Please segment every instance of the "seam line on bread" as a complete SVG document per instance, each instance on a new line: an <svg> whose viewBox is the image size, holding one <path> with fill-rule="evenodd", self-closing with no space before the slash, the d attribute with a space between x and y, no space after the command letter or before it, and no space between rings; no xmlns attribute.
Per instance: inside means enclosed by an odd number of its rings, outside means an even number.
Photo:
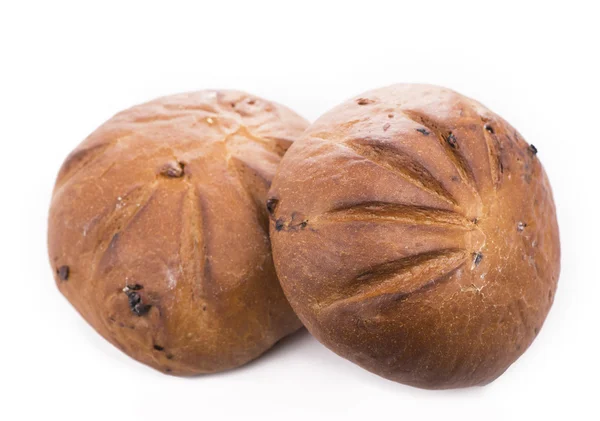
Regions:
<svg viewBox="0 0 600 421"><path fill-rule="evenodd" d="M88 168L106 154L107 151L117 143L119 139L115 140L115 141L103 143L98 145L75 152L69 157L63 166L65 169L65 173L60 175L60 178L57 180L53 195L57 197L57 193L73 179L83 169L87 167ZM72 165L74 168L67 168Z"/></svg>
<svg viewBox="0 0 600 421"><path fill-rule="evenodd" d="M440 127L437 123L433 122L429 117L422 113L414 110L401 110L406 117L415 122L422 125L437 136L444 151L456 169L463 182L469 186L479 198L480 193L475 180L473 170L470 164L464 155L460 151L460 146L456 137L451 131Z"/></svg>
<svg viewBox="0 0 600 421"><path fill-rule="evenodd" d="M185 195L185 209L182 213L182 217L185 221L189 221L189 225L185 224L182 227L182 240L179 255L179 259L184 260L187 255L192 257L184 269L186 275L190 281L188 284L198 288L200 295L204 295L207 278L210 274L210 269L207 265L208 261L205 224L205 216L202 209L202 205L197 186L188 181L188 189Z"/></svg>
<svg viewBox="0 0 600 421"><path fill-rule="evenodd" d="M139 116L129 121L129 123L138 124L144 124L158 122L169 122L173 120L187 118L193 118L193 115L188 113L181 113L177 114L156 114L149 116Z"/></svg>
<svg viewBox="0 0 600 421"><path fill-rule="evenodd" d="M349 149L359 156L380 167L401 177L418 188L431 194L455 207L459 207L457 200L430 174L428 170L416 163L413 159L394 148L391 153L385 153L391 148L382 144L377 144L369 139L364 140L353 139L340 143L333 143L342 147Z"/></svg>
<svg viewBox="0 0 600 421"><path fill-rule="evenodd" d="M472 230L477 227L473 222L462 215L455 212L442 209L416 206L385 202L371 201L373 202L363 202L337 208L331 210L326 212L319 217L310 219L325 219L342 222L348 221L371 222L380 222L385 221L396 222L414 225L425 225L446 226L452 228L466 230Z"/></svg>
<svg viewBox="0 0 600 421"><path fill-rule="evenodd" d="M498 146L495 131L488 121L482 118L480 119L484 125L482 130L485 141L488 154L488 163L490 170L490 174L493 186L497 190L500 184L501 166L501 162L498 150Z"/></svg>
<svg viewBox="0 0 600 421"><path fill-rule="evenodd" d="M240 189L247 198L255 211L257 222L265 238L269 238L269 215L267 214L267 210L263 203L257 196L255 192L251 191L250 187L251 183L248 179L249 175L260 179L265 186L267 192L270 185L270 183L256 171L243 159L236 156L231 156L228 161L237 176L236 178Z"/></svg>
<svg viewBox="0 0 600 421"><path fill-rule="evenodd" d="M95 246L93 253L96 254L101 250L100 258L93 259L97 264L91 271L93 279L99 266L105 264L109 252L114 248L123 232L125 232L127 228L150 203L156 192L156 187L158 183L156 181L151 184L133 189L128 194L121 198L111 211L106 214L98 223L98 230L102 237Z"/></svg>
<svg viewBox="0 0 600 421"><path fill-rule="evenodd" d="M441 249L409 256L379 264L371 268L364 270L354 277L345 288L340 288L337 293L328 297L317 304L317 308L321 311L357 302L364 303L379 299L394 301L403 300L414 294L426 291L440 284L467 261L469 254L465 249Z"/></svg>

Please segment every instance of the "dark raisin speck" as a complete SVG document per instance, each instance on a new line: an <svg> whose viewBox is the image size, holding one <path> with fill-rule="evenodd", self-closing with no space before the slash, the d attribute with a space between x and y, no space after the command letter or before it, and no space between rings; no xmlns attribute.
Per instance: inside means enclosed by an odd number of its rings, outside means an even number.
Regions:
<svg viewBox="0 0 600 421"><path fill-rule="evenodd" d="M152 305L144 304L143 305L141 296L135 291L136 287L138 290L142 287L136 284L131 288L127 285L123 290L127 296L129 305L132 312L138 316L142 316L146 314L150 309Z"/></svg>
<svg viewBox="0 0 600 421"><path fill-rule="evenodd" d="M141 298L139 294L135 292L130 292L132 293L128 293L128 298L130 307L132 307L132 308L141 302Z"/></svg>
<svg viewBox="0 0 600 421"><path fill-rule="evenodd" d="M141 316L145 315L149 311L152 306L150 305L139 303L133 307L132 310L137 316Z"/></svg>
<svg viewBox="0 0 600 421"><path fill-rule="evenodd" d="M473 254L474 258L473 264L476 266L479 265L479 264L483 258L483 254L481 252L477 252Z"/></svg>
<svg viewBox="0 0 600 421"><path fill-rule="evenodd" d="M532 155L536 155L538 152L538 150L532 143L529 147L529 150L534 154Z"/></svg>
<svg viewBox="0 0 600 421"><path fill-rule="evenodd" d="M271 198L267 200L266 205L268 211L270 215L273 215L279 202L279 200L275 198Z"/></svg>
<svg viewBox="0 0 600 421"><path fill-rule="evenodd" d="M185 169L185 164L179 162L177 163L171 163L164 166L162 171L161 172L162 175L171 178L179 178L183 177Z"/></svg>
<svg viewBox="0 0 600 421"><path fill-rule="evenodd" d="M164 347L155 344L153 347L155 350L160 351L164 351Z"/></svg>
<svg viewBox="0 0 600 421"><path fill-rule="evenodd" d="M116 246L120 238L120 233L118 232L114 234L111 240L109 245L109 249L114 249Z"/></svg>
<svg viewBox="0 0 600 421"><path fill-rule="evenodd" d="M70 273L70 269L69 266L61 266L57 271L58 276L61 281L67 281L69 278Z"/></svg>
<svg viewBox="0 0 600 421"><path fill-rule="evenodd" d="M416 131L421 133L422 134L426 136L429 136L430 132L427 129L423 128L420 128L416 129Z"/></svg>
<svg viewBox="0 0 600 421"><path fill-rule="evenodd" d="M494 130L493 127L488 124L487 123L484 127L486 131L487 131L492 134L494 134Z"/></svg>
<svg viewBox="0 0 600 421"><path fill-rule="evenodd" d="M366 105L374 102L374 101L367 98L360 98L356 101L358 105Z"/></svg>
<svg viewBox="0 0 600 421"><path fill-rule="evenodd" d="M281 218L277 220L275 226L276 231L281 231L284 227L284 222Z"/></svg>
<svg viewBox="0 0 600 421"><path fill-rule="evenodd" d="M456 137L451 133L450 132L446 139L446 141L452 148L456 149L458 146Z"/></svg>

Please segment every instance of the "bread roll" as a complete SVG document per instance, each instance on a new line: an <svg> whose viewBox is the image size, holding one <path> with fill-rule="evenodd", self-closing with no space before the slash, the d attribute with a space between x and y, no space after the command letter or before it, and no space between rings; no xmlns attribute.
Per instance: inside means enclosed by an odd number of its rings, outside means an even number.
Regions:
<svg viewBox="0 0 600 421"><path fill-rule="evenodd" d="M244 93L231 91L204 91L161 98L119 113L94 132L68 157L58 176L49 215L49 255L59 289L88 322L103 336L130 356L161 371L179 375L216 372L239 366L259 356L281 338L302 326L286 300L277 281L272 261L268 233L268 216L264 205L270 182L281 157L292 142L306 128L306 121L285 107Z"/></svg>
<svg viewBox="0 0 600 421"><path fill-rule="evenodd" d="M423 85L397 85L365 93L331 110L313 124L283 158L270 192L268 203L271 214L271 239L276 269L289 302L312 334L336 353L385 378L423 388L451 388L486 384L499 376L526 350L538 333L551 306L559 274L559 236L551 189L534 146L527 143L507 122L478 103L448 89Z"/></svg>

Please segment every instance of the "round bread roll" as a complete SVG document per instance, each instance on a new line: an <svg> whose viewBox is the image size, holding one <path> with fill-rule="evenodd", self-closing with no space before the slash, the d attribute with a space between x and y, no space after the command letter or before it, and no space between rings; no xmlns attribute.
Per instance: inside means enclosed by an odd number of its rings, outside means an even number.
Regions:
<svg viewBox="0 0 600 421"><path fill-rule="evenodd" d="M284 157L273 182L267 203L271 216L271 239L275 264L283 289L297 314L312 334L336 353L385 378L423 388L451 388L486 384L499 376L526 350L538 333L552 304L559 273L559 236L551 189L534 146L528 144L507 122L478 103L447 89L423 85L397 85L365 93L329 111L310 127Z"/></svg>
<svg viewBox="0 0 600 421"><path fill-rule="evenodd" d="M280 339L301 327L278 283L272 261L268 232L268 215L264 205L269 186L281 156L308 124L305 120L283 106L239 92L229 91L204 91L161 98L119 113L90 135L67 159L58 175L49 216L49 255L59 289L79 312L101 335L132 357L163 372L182 375L216 372L239 366L259 356Z"/></svg>

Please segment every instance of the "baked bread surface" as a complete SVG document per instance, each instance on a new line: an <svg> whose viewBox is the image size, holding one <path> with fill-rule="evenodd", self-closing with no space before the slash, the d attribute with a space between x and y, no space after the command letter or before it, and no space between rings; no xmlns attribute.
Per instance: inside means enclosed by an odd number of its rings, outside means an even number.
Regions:
<svg viewBox="0 0 600 421"><path fill-rule="evenodd" d="M96 130L68 157L58 176L49 215L49 255L59 289L88 322L103 336L132 357L161 371L181 375L216 372L239 366L257 357L279 340L301 326L281 291L272 262L268 233L268 216L264 205L271 180L282 155L307 125L306 121L285 107L241 92L229 91L203 91L160 98L119 113Z"/></svg>
<svg viewBox="0 0 600 421"><path fill-rule="evenodd" d="M364 93L331 110L311 125L283 158L269 194L271 240L276 268L281 284L296 313L313 335L336 353L385 378L423 388L451 388L486 384L501 375L529 346L538 333L553 302L560 266L559 234L551 189L535 149L507 122L477 102L448 89L425 85L396 85Z"/></svg>

